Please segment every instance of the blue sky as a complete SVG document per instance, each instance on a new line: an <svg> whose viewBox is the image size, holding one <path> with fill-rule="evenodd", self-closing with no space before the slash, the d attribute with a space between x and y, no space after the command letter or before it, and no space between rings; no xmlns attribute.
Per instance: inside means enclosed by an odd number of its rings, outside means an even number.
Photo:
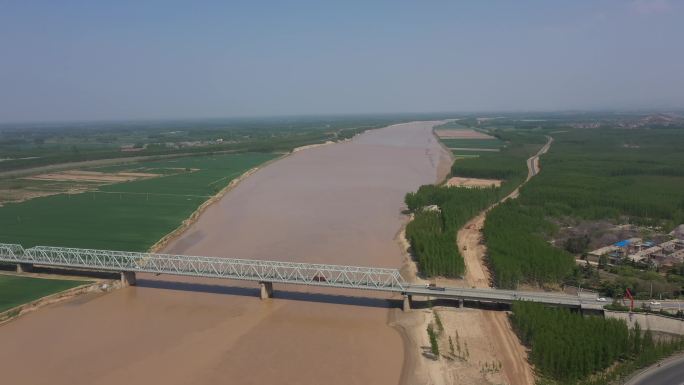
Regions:
<svg viewBox="0 0 684 385"><path fill-rule="evenodd" d="M0 121L19 121L212 117L339 113L666 108L684 108L684 2L671 0L603 1L345 1L213 1L0 1Z"/></svg>

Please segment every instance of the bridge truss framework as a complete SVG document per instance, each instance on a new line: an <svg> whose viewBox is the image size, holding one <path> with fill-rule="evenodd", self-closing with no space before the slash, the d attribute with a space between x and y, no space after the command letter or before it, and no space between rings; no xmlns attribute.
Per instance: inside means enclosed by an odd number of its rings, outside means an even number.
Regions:
<svg viewBox="0 0 684 385"><path fill-rule="evenodd" d="M508 304L518 300L539 302L550 305L602 311L602 305L595 302L594 298L584 298L565 294L483 288L449 287L427 287L406 282L397 269L304 263L194 256L59 247L37 246L25 250L20 244L0 244L0 263L16 263L18 271L27 271L34 265L120 272L123 285L134 284L136 272L255 281L261 283L261 298L271 298L273 293L273 283L278 283L380 291L404 294L404 309L410 309L411 297L416 295L432 298L456 299L462 307L464 301L485 302Z"/></svg>
<svg viewBox="0 0 684 385"><path fill-rule="evenodd" d="M10 263L43 265L123 272L138 272L231 279L263 282L296 284L359 289L403 292L407 285L397 269L272 261L147 253L59 247L36 246L26 249L17 244L0 244L0 261Z"/></svg>

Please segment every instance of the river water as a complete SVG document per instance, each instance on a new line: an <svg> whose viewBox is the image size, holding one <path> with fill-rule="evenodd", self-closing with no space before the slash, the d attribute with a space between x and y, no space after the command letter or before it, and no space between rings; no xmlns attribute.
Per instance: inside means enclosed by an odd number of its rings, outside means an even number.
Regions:
<svg viewBox="0 0 684 385"><path fill-rule="evenodd" d="M387 324L389 296L343 290L274 285L276 299L260 301L255 283L163 276L139 275L139 285L104 295L90 295L35 311L0 328L0 372L5 384L229 384L398 384L403 360L402 337ZM390 267L400 267L404 258L395 237L406 219L401 213L404 194L443 176L450 161L430 131L435 122L419 122L396 125L364 133L347 142L306 149L271 164L252 175L203 213L195 224L163 251L171 253Z"/></svg>

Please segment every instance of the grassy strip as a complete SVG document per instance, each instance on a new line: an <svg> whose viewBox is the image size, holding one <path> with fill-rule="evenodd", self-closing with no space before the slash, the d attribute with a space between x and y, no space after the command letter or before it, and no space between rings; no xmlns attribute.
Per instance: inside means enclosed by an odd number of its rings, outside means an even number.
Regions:
<svg viewBox="0 0 684 385"><path fill-rule="evenodd" d="M86 282L82 281L60 280L35 278L5 275L0 275L0 313L12 308L38 299L52 294L66 290L85 284Z"/></svg>

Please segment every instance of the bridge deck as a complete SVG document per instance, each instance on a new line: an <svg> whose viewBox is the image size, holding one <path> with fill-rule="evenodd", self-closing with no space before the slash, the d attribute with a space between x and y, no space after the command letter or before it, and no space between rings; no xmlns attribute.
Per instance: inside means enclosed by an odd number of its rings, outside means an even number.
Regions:
<svg viewBox="0 0 684 385"><path fill-rule="evenodd" d="M538 292L491 289L461 288L457 287L429 288L422 285L413 285L406 282L397 269L320 264L192 256L73 248L38 246L26 249L16 244L0 244L0 262L124 272L138 272L218 278L277 283L370 290L471 301L480 301L500 303L511 303L516 300L525 300L566 307L601 308L593 299L563 294Z"/></svg>

